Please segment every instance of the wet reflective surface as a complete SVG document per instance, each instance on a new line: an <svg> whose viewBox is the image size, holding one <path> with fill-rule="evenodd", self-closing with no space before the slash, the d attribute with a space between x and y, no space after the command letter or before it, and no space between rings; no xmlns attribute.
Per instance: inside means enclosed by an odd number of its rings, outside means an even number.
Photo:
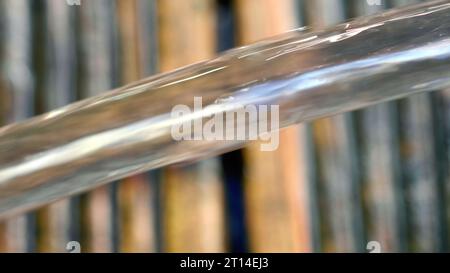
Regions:
<svg viewBox="0 0 450 273"><path fill-rule="evenodd" d="M0 216L29 209L97 186L130 175L170 164L198 159L242 147L245 141L175 141L171 135L171 127L182 122L181 118L171 118L171 111L174 106L181 104L193 107L194 97L202 97L204 110L189 117L193 120L200 118L205 121L225 106L232 108L236 105L280 105L280 127L360 108L376 103L406 96L419 92L430 91L450 87L450 1L436 1L431 3L395 10L372 17L367 17L320 32L309 33L302 28L252 45L234 49L212 60L196 64L165 74L161 74L87 100L76 103L21 123L0 129Z"/></svg>

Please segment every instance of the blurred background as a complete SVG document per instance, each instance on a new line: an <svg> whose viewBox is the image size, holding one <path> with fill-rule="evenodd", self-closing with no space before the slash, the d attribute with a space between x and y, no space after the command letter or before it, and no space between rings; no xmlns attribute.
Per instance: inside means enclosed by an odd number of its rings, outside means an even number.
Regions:
<svg viewBox="0 0 450 273"><path fill-rule="evenodd" d="M449 172L450 138L450 91L441 90L375 106L362 110L288 128L281 132L279 149L274 152L260 152L258 143L212 159L181 166L172 166L125 179L72 198L60 201L25 215L19 215L0 223L0 252L67 252L66 246L69 241L79 241L82 252L367 252L367 242L376 241L384 252L449 252L450 182ZM0 0L0 121L2 125L18 121L157 73L166 71L213 57L220 52L236 46L244 45L295 28L307 26L313 30L397 6L421 2L411 0L102 0Z"/></svg>

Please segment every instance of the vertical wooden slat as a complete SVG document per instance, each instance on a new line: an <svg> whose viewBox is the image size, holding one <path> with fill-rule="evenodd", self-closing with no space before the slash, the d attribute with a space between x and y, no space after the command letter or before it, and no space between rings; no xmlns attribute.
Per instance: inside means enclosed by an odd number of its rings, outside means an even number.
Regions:
<svg viewBox="0 0 450 273"><path fill-rule="evenodd" d="M6 0L0 2L0 10L4 21L2 39L2 50L0 62L1 68L1 78L2 98L7 98L5 105L6 116L3 120L8 123L22 120L33 114L33 77L31 69L32 64L31 49L31 17L29 1L23 0ZM0 240L2 243L0 246L0 251L9 252L25 252L29 250L29 243L35 238L32 238L33 234L29 234L27 226L30 218L25 215L19 215L0 223L1 228Z"/></svg>
<svg viewBox="0 0 450 273"><path fill-rule="evenodd" d="M132 177L123 180L119 186L119 211L121 227L121 241L120 250L123 252L145 252L154 251L154 235L151 206L152 202L149 187L148 176L143 174ZM140 55L140 39L138 27L138 3L134 0L117 2L121 48L121 62L122 84L126 84L130 82L135 81L144 76L142 61L150 62L149 58L143 61ZM152 59L152 56L147 57Z"/></svg>
<svg viewBox="0 0 450 273"><path fill-rule="evenodd" d="M322 214L321 224L323 239L323 250L328 251L348 252L365 250L363 235L363 221L361 208L359 176L356 154L358 154L354 126L353 116L349 114L343 114L313 122L314 138L317 146L318 158L318 179L324 194L320 203ZM306 11L308 15L308 24L315 28L335 24L344 20L345 16L344 2L337 0L306 1Z"/></svg>
<svg viewBox="0 0 450 273"><path fill-rule="evenodd" d="M367 241L376 241L380 243L382 252L404 251L406 241L404 212L404 201L400 175L398 156L399 151L396 126L396 102L390 102L384 103L356 112L360 122L359 127L361 130L359 136L362 143L360 152L362 161L362 167L364 174L364 200L366 205L367 217ZM372 14L385 8L385 2L380 5L368 5L368 3L363 1L353 1L353 5L352 10L356 13L352 16L362 16Z"/></svg>
<svg viewBox="0 0 450 273"><path fill-rule="evenodd" d="M139 38L138 40L139 46L138 46L140 62L140 69L143 77L155 74L158 70L158 30L157 1L149 0L137 0L138 26L137 25ZM148 173L151 204L149 204L151 215L146 217L151 217L152 228L153 232L153 251L158 252L162 252L162 239L163 235L162 230L161 183L161 169L151 171Z"/></svg>
<svg viewBox="0 0 450 273"><path fill-rule="evenodd" d="M417 94L400 101L401 141L402 163L405 182L409 224L409 251L428 252L443 251L448 244L446 231L445 206L444 196L441 196L441 192L445 187L441 185L446 182L439 179L438 166L439 165L435 140L436 127L441 126L437 123L433 124L433 105L430 94ZM422 1L414 0L392 0L393 4L398 5L403 5L416 3Z"/></svg>
<svg viewBox="0 0 450 273"><path fill-rule="evenodd" d="M117 24L115 16L115 1L101 0L94 1L85 1L79 6L80 10L81 34L81 44L82 48L81 53L81 81L80 91L82 92L81 97L88 97L113 88L118 82L119 75L115 61L118 54L116 50L117 42L115 28ZM115 188L116 184L103 186L92 191L82 197L82 220L84 225L82 234L82 250L88 252L112 252L116 250L117 240L116 222L115 217L117 216L116 205Z"/></svg>
<svg viewBox="0 0 450 273"><path fill-rule="evenodd" d="M402 143L402 151L404 171L407 182L407 194L410 217L411 217L411 251L428 252L437 251L439 240L439 224L437 214L438 209L437 188L437 182L434 169L435 163L433 136L433 125L431 122L431 106L430 99L428 94L412 95L411 97L401 101Z"/></svg>
<svg viewBox="0 0 450 273"><path fill-rule="evenodd" d="M62 1L52 0L48 0L44 2L45 14L44 22L45 34L45 42L39 46L35 45L36 49L44 52L43 64L37 65L42 72L42 94L40 94L39 111L46 112L65 105L74 100L75 96L76 85L75 42L73 28L74 9ZM70 236L71 214L71 199L64 199L39 210L38 215L39 234L38 245L39 252L65 252L66 243L71 241Z"/></svg>
<svg viewBox="0 0 450 273"><path fill-rule="evenodd" d="M220 171L217 159L213 158L190 166L178 167L170 167L164 170L162 187L164 216L164 251L171 252L221 252L225 250L224 233L223 185L220 180ZM204 0L190 0L186 1L169 0L158 2L159 28L160 70L165 71L212 57L216 49L215 28L216 23L214 1Z"/></svg>
<svg viewBox="0 0 450 273"><path fill-rule="evenodd" d="M300 140L304 129L303 125L280 131L280 144L278 150L271 152L260 152L260 143L257 142L244 149L245 167L245 193L248 230L250 251L259 252L306 252L311 250L309 234L309 225L306 176L303 167L305 161ZM283 32L296 26L295 10L293 1L261 1L249 0L247 1L236 1L237 16L239 33L239 43L244 44L253 42L257 40Z"/></svg>
<svg viewBox="0 0 450 273"><path fill-rule="evenodd" d="M148 76L156 73L158 69L158 41L157 8L157 1L149 0L137 0L137 6L136 4L138 18L137 25L137 30L139 38L138 41L139 45L138 47L139 51L140 65L141 75Z"/></svg>
<svg viewBox="0 0 450 273"><path fill-rule="evenodd" d="M438 217L440 225L439 238L440 236L439 247L439 252L448 252L450 241L449 242L450 234L449 224L450 218L450 138L450 89L438 91L431 94L433 116L435 149L436 159L436 177L438 181L438 192L437 197L440 202L440 207L438 213Z"/></svg>

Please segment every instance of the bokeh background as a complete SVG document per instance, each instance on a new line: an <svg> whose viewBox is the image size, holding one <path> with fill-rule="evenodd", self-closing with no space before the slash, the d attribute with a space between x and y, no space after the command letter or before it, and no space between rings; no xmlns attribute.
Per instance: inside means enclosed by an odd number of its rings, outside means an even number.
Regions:
<svg viewBox="0 0 450 273"><path fill-rule="evenodd" d="M82 252L365 252L369 241L378 241L382 252L447 252L449 248L450 184L449 170L450 140L450 91L441 90L375 106L362 110L292 127L281 132L279 149L274 152L260 152L257 144L218 157L180 166L172 166L122 180L70 199L62 200L33 212L0 222L0 252L65 252L68 241L80 241ZM76 1L56 0L0 0L0 121L2 125L18 121L111 89L153 74L170 70L213 57L220 52L236 46L243 45L295 28L307 26L314 30L397 6L419 2L412 0L371 1L359 0L87 0Z"/></svg>

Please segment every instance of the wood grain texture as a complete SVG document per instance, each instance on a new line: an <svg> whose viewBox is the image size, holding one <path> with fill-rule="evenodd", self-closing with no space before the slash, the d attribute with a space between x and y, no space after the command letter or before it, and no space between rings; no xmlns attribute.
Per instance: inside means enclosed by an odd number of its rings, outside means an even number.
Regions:
<svg viewBox="0 0 450 273"><path fill-rule="evenodd" d="M163 230L164 234L163 250L169 252L225 252L223 188L220 177L220 171L217 158L212 158L189 166L177 167L169 167L164 170L162 190L163 196L164 222ZM185 1L170 0L158 2L158 11L160 66L161 71L166 71L213 57L216 50L216 17L214 1L202 0L191 0Z"/></svg>
<svg viewBox="0 0 450 273"><path fill-rule="evenodd" d="M1 100L6 99L2 103L2 121L5 123L17 122L31 116L34 94L31 70L31 43L32 35L30 27L31 20L30 3L25 0L7 0L0 2L0 13L3 18L2 23L2 43L0 55L0 66L4 68L0 73ZM25 215L18 215L0 223L0 252L27 252L30 238L27 232L29 222L29 218Z"/></svg>
<svg viewBox="0 0 450 273"><path fill-rule="evenodd" d="M260 142L255 142L244 149L245 168L245 187L246 209L250 251L259 252L306 252L311 251L311 244L310 239L306 174L304 169L305 163L302 141L304 127L302 125L280 131L280 147L274 152L260 152ZM246 1L235 1L237 15L239 35L238 40L240 44L246 44L290 30L296 26L295 6L293 1L274 1L270 0L262 1L250 0Z"/></svg>
<svg viewBox="0 0 450 273"><path fill-rule="evenodd" d="M154 252L155 248L154 244L155 236L151 205L150 185L146 175L143 174L125 179L120 183L118 195L119 199L120 247L120 252ZM138 27L139 14L138 13L138 4L136 0L130 0L128 1L118 1L117 4L119 31L119 35L121 47L121 71L122 85L135 81L145 76L142 70L142 61L140 46L142 45Z"/></svg>
<svg viewBox="0 0 450 273"><path fill-rule="evenodd" d="M115 87L119 74L115 60L118 55L116 47L118 42L117 34L116 1L99 0L86 2L79 6L81 40L80 59L80 72L79 97L83 98L92 96ZM81 215L83 225L81 237L81 243L83 252L112 252L116 250L114 239L117 237L114 217L116 217L114 188L115 184L100 187L82 196Z"/></svg>
<svg viewBox="0 0 450 273"><path fill-rule="evenodd" d="M41 72L38 76L43 79L35 82L40 84L38 98L39 112L47 112L66 105L72 102L76 96L76 74L74 24L74 10L64 2L58 1L51 0L42 2L45 15L40 17L41 18L45 34L43 41L42 46L35 46L35 50L40 51L37 66ZM66 252L66 244L71 241L70 234L72 208L70 199L63 199L39 210L37 220L38 231L37 238L37 251L42 252Z"/></svg>
<svg viewBox="0 0 450 273"><path fill-rule="evenodd" d="M359 181L357 175L357 164L356 153L355 132L352 115L348 113L319 120L312 123L318 160L318 181L321 191L321 199L319 204L321 212L321 233L323 237L322 246L322 251L343 252L365 251L365 244L363 237L363 223ZM318 0L306 2L307 22L313 29L322 28L339 23L345 20L345 14L344 1L336 0Z"/></svg>

